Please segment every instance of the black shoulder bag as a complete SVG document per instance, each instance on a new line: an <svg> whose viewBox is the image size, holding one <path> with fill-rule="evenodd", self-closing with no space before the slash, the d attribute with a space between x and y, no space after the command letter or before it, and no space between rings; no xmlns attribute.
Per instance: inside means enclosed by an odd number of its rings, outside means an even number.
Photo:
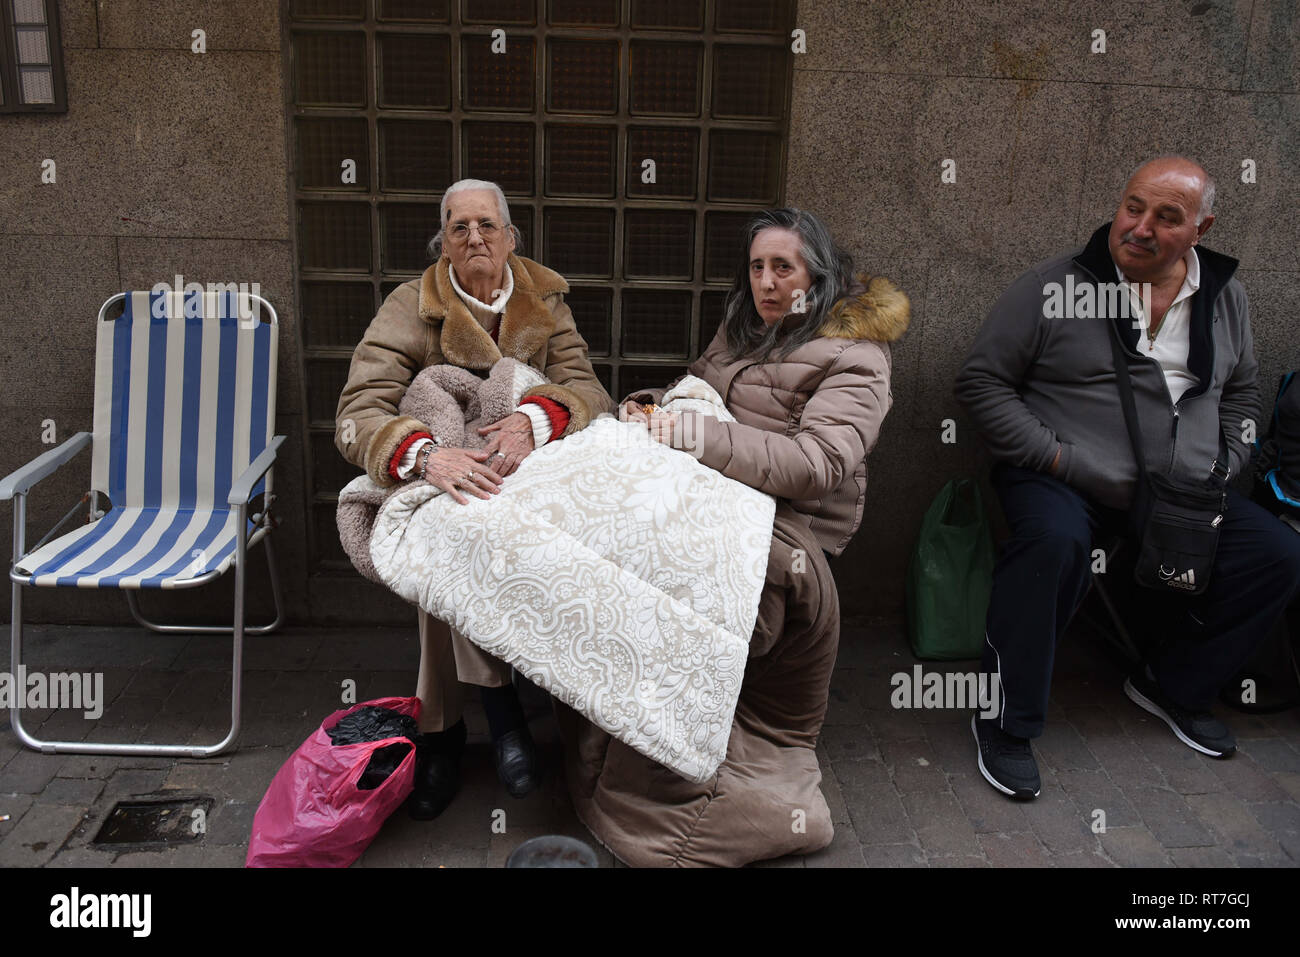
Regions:
<svg viewBox="0 0 1300 957"><path fill-rule="evenodd" d="M1131 533L1138 547L1134 575L1138 585L1163 591L1178 591L1191 595L1201 594L1208 587L1226 503L1227 470L1216 461L1206 481L1199 484L1176 480L1164 473L1148 472L1142 447L1128 364L1119 344L1114 329L1108 330L1125 420L1139 472L1134 498L1129 514Z"/></svg>

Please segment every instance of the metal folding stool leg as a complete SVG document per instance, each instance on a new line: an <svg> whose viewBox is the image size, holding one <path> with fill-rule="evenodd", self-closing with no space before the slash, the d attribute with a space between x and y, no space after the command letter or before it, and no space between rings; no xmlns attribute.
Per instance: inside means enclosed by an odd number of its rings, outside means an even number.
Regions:
<svg viewBox="0 0 1300 957"><path fill-rule="evenodd" d="M127 603L134 619L141 625L159 633L184 633L231 634L235 630L230 626L161 624L145 618L139 608L139 603L134 590L124 590ZM280 582L274 558L273 544L270 535L266 535L262 540L266 550L268 566L276 615L270 623L257 626L244 626L244 634L267 634L277 630L282 623L284 615Z"/></svg>
<svg viewBox="0 0 1300 957"><path fill-rule="evenodd" d="M21 708L17 696L10 710L10 725L22 744L45 753L99 754L204 758L218 755L232 749L238 737L241 724L243 639L246 629L244 625L244 610L247 563L247 544L243 535L236 537L234 562L235 580L235 604L233 625L229 628L184 629L179 626L161 626L168 630L219 631L233 634L231 705L231 724L228 734L217 744L206 746L56 741L37 738L23 725ZM17 674L22 661L23 620L21 583L12 582L11 666ZM25 522L25 496L19 495L15 503L15 556L22 556ZM268 534L266 541L278 617L268 626L260 626L262 632L279 626L281 616L281 604L273 552ZM239 528L245 528L245 505L239 508Z"/></svg>
<svg viewBox="0 0 1300 957"><path fill-rule="evenodd" d="M1105 580L1107 574L1094 572L1091 576L1091 586L1096 592L1106 612L1111 631L1108 635L1113 645L1134 664L1140 664L1143 660L1142 652L1125 624L1122 616ZM1107 568L1111 565L1124 546L1122 539L1113 542L1105 550Z"/></svg>

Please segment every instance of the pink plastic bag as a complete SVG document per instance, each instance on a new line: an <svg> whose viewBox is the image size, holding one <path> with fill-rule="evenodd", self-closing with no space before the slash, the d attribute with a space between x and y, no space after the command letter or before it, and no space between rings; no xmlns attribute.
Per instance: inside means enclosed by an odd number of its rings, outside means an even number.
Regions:
<svg viewBox="0 0 1300 957"><path fill-rule="evenodd" d="M246 862L246 867L346 867L352 864L372 841L389 815L395 811L413 790L415 755L413 747L396 769L377 789L359 790L357 784L374 751L388 745L411 742L407 738L397 737L348 745L333 745L326 731L352 712L367 706L384 707L419 720L419 700L413 697L375 699L332 714L294 753L277 772L255 814Z"/></svg>

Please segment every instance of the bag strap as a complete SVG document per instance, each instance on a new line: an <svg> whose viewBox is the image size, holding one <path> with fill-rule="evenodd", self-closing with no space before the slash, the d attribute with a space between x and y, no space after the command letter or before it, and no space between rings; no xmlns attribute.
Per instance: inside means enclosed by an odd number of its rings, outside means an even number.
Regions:
<svg viewBox="0 0 1300 957"><path fill-rule="evenodd" d="M1140 476L1145 479L1147 472L1137 421L1137 416L1130 377L1128 362L1122 352L1113 322L1108 322L1108 332L1122 407L1127 428Z"/></svg>
<svg viewBox="0 0 1300 957"><path fill-rule="evenodd" d="M1296 370L1291 370L1282 376L1276 395L1268 432L1264 439L1272 438L1276 433L1279 420L1279 407L1282 399L1296 374ZM1255 445L1257 449L1260 445L1260 440L1257 435Z"/></svg>

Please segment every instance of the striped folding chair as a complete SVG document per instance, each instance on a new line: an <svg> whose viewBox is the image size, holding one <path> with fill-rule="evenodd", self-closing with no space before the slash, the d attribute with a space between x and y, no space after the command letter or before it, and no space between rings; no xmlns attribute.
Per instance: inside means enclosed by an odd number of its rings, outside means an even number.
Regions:
<svg viewBox="0 0 1300 957"><path fill-rule="evenodd" d="M137 622L158 632L234 634L230 734L212 746L38 740L23 726L21 708L11 708L11 728L26 745L44 752L209 757L233 748L240 729L243 634L273 632L284 615L269 531L274 527L271 469L284 436L274 436L278 320L272 306L259 296L232 292L134 292L114 295L102 305L98 315L93 433L81 432L0 481L0 500L14 499L11 642L14 672L22 663L22 595L24 586L122 589ZM235 575L233 627L157 624L139 614L137 590L193 588L222 576L233 564ZM30 489L88 446L91 450L91 491L29 552L25 551L26 497ZM266 626L244 626L247 548L261 540L265 543L277 617ZM87 524L56 538L51 537L89 501ZM264 494L262 510L249 516L249 502ZM119 318L107 318L117 302L124 306ZM100 509L100 495L108 494L108 511Z"/></svg>

